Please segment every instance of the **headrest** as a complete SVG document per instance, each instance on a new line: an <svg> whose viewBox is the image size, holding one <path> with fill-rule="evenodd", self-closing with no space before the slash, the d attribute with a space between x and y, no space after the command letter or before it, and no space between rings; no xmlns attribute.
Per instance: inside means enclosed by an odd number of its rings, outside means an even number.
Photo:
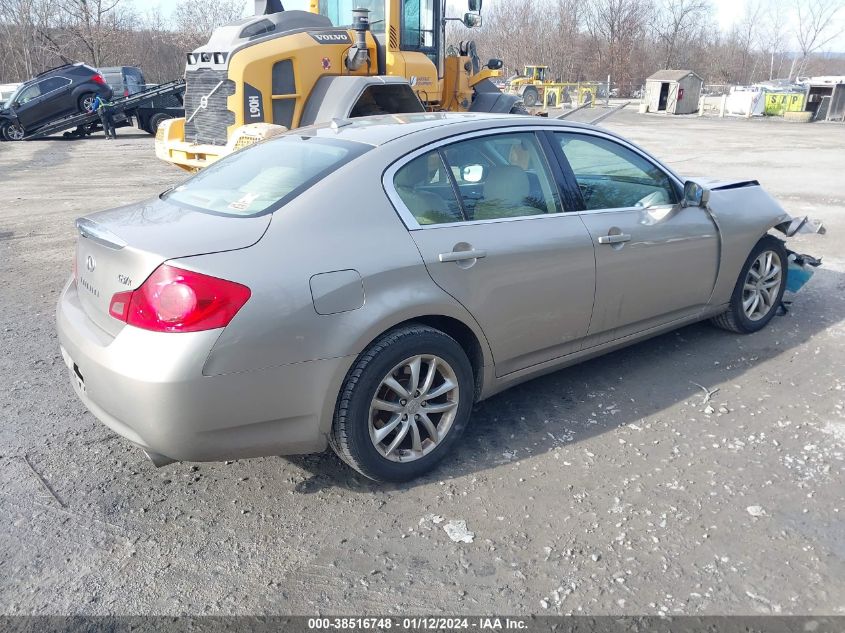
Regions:
<svg viewBox="0 0 845 633"><path fill-rule="evenodd" d="M394 182L397 187L412 188L428 184L428 155L413 160L401 168L396 174Z"/></svg>
<svg viewBox="0 0 845 633"><path fill-rule="evenodd" d="M530 185L527 173L518 166L496 166L491 168L486 176L483 191L485 201L498 200L507 203L522 205L530 192Z"/></svg>

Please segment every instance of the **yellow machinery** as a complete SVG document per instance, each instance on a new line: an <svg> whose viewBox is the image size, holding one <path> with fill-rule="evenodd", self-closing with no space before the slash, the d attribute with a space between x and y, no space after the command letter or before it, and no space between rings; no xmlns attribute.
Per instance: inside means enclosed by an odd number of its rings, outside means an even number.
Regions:
<svg viewBox="0 0 845 633"><path fill-rule="evenodd" d="M565 103L569 103L573 105L594 104L597 97L598 84L591 82L560 82L550 81L548 66L538 65L529 65L524 67L523 73L509 80L507 92L521 97L526 107L544 106L557 107Z"/></svg>
<svg viewBox="0 0 845 633"><path fill-rule="evenodd" d="M481 0L468 0L468 12L461 18L445 18L446 0L311 0L310 11L285 11L279 0L256 0L256 16L215 29L207 44L188 54L186 70L185 118L168 120L157 129L156 154L162 159L192 172L240 148L288 129L332 120L373 114L442 111L525 112L517 96L503 94L490 79L500 75L501 61L492 59L482 67L471 41L445 54L445 21L458 20L468 27L480 25Z"/></svg>

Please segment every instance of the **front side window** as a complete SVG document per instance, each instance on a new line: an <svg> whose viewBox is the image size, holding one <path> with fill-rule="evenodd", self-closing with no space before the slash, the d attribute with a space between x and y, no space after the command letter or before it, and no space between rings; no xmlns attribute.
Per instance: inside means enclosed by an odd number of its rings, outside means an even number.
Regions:
<svg viewBox="0 0 845 633"><path fill-rule="evenodd" d="M20 104L22 105L41 95L40 82L32 85L26 88L20 92L16 100Z"/></svg>
<svg viewBox="0 0 845 633"><path fill-rule="evenodd" d="M363 154L371 146L340 140L288 135L255 145L234 154L211 165L162 197L175 204L223 215L238 216L254 216L274 211L344 164Z"/></svg>
<svg viewBox="0 0 845 633"><path fill-rule="evenodd" d="M483 220L557 213L561 211L559 196L536 136L528 131L479 137L446 146L442 149L443 156L450 169L459 189L464 212L468 219Z"/></svg>
<svg viewBox="0 0 845 633"><path fill-rule="evenodd" d="M661 169L630 149L607 139L572 133L556 133L555 136L574 174L587 210L639 207L673 204L678 202L677 193L669 176Z"/></svg>

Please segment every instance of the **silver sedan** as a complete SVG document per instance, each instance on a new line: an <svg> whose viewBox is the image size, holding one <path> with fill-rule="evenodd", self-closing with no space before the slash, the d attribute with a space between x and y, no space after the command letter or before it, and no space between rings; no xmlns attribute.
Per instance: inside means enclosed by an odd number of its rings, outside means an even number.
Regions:
<svg viewBox="0 0 845 633"><path fill-rule="evenodd" d="M600 128L539 118L467 114L420 114L368 118L297 130L229 156L156 199L80 218L74 273L61 294L57 313L59 341L76 393L99 420L146 451L155 464L324 451L329 444L346 463L372 479L401 481L423 474L460 442L475 402L528 379L704 318L736 333L756 332L775 316L788 280L801 285L811 259L790 253L773 229L789 235L810 224L790 217L756 182L686 181L634 144Z"/></svg>

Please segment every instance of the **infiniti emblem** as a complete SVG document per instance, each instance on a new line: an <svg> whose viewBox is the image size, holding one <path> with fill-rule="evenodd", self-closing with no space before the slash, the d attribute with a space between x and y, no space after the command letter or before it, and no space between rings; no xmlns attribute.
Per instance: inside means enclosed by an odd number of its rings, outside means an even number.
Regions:
<svg viewBox="0 0 845 633"><path fill-rule="evenodd" d="M96 262L92 255L88 255L86 259L86 268L89 272L93 272L95 270L96 266Z"/></svg>

